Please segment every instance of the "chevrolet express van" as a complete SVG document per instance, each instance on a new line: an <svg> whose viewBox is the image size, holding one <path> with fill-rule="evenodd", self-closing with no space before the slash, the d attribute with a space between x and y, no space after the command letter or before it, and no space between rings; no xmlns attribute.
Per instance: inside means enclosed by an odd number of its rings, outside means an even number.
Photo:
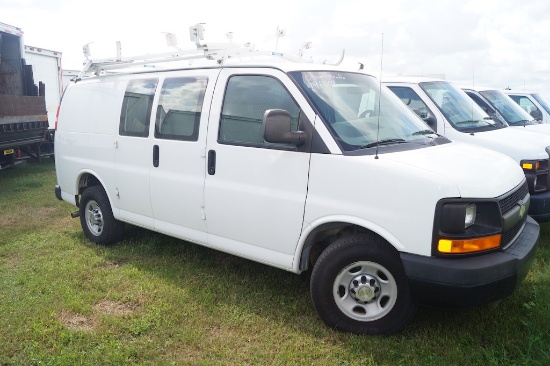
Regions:
<svg viewBox="0 0 550 366"><path fill-rule="evenodd" d="M55 196L77 207L84 235L97 244L110 244L121 240L128 223L295 273L311 271L311 299L322 320L329 326L349 333L388 334L400 331L409 322L418 304L451 307L464 307L497 301L510 295L528 274L539 239L539 225L527 214L530 204L528 183L521 169L512 159L498 152L438 136L372 76L334 66L261 59L249 62L220 62L211 66L110 73L78 78L67 87L59 109L55 144L57 184Z"/></svg>
<svg viewBox="0 0 550 366"><path fill-rule="evenodd" d="M429 78L415 77L388 77L382 82L391 90L411 109L426 122L431 129L444 136L454 141L460 141L478 145L506 154L515 160L517 164L523 168L528 183L531 200L529 215L540 222L550 221L550 190L549 171L550 135L529 129L511 128L495 121L486 113L461 89L448 81Z"/></svg>
<svg viewBox="0 0 550 366"><path fill-rule="evenodd" d="M501 90L493 88L481 87L474 88L462 88L473 101L495 120L508 126L523 128L527 130L544 134L550 134L550 124L545 124L540 121L535 119L523 109Z"/></svg>

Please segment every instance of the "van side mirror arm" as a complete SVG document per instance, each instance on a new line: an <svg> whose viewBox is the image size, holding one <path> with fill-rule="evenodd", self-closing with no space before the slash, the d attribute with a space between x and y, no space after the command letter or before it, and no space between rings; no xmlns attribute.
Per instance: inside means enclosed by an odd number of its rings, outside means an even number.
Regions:
<svg viewBox="0 0 550 366"><path fill-rule="evenodd" d="M305 132L301 131L291 131L291 117L288 111L280 109L269 109L264 113L263 122L263 135L266 142L273 143L288 143L298 145L305 143L307 136Z"/></svg>

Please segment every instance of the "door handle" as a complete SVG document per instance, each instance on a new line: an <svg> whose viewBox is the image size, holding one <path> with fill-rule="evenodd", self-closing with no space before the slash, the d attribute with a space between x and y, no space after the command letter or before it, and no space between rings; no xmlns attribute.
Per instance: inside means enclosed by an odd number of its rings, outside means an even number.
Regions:
<svg viewBox="0 0 550 366"><path fill-rule="evenodd" d="M209 150L208 153L208 164L207 168L208 172L209 175L213 175L215 174L216 164L216 152L213 150Z"/></svg>
<svg viewBox="0 0 550 366"><path fill-rule="evenodd" d="M154 145L153 150L153 163L154 167L158 167L159 165L159 147L158 145Z"/></svg>

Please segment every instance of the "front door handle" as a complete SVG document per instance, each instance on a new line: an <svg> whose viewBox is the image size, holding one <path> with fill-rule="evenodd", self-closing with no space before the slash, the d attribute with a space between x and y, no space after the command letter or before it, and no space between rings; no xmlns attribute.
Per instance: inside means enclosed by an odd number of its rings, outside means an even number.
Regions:
<svg viewBox="0 0 550 366"><path fill-rule="evenodd" d="M158 167L159 165L159 147L158 145L154 145L153 150L153 163L154 167Z"/></svg>
<svg viewBox="0 0 550 366"><path fill-rule="evenodd" d="M215 174L216 164L216 152L213 150L209 150L211 151L208 151L208 164L207 168L208 172L209 175L213 175Z"/></svg>

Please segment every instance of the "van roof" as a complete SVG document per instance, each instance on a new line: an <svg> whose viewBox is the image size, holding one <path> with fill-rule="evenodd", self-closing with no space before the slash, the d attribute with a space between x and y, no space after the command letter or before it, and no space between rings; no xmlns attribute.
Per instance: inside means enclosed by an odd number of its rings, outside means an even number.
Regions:
<svg viewBox="0 0 550 366"><path fill-rule="evenodd" d="M503 91L505 90L501 89L487 86L468 86L460 85L460 88L464 90L469 90L481 92L482 91L490 91L497 90L505 92Z"/></svg>
<svg viewBox="0 0 550 366"><path fill-rule="evenodd" d="M532 94L539 94L539 92L530 90L526 90L510 89L505 89L507 90L502 90L507 94L521 94L525 95Z"/></svg>
<svg viewBox="0 0 550 366"><path fill-rule="evenodd" d="M427 82L440 81L449 82L450 84L450 81L439 78L428 77L424 76L385 76L382 78L382 82L397 82L402 83L417 84L423 82Z"/></svg>

